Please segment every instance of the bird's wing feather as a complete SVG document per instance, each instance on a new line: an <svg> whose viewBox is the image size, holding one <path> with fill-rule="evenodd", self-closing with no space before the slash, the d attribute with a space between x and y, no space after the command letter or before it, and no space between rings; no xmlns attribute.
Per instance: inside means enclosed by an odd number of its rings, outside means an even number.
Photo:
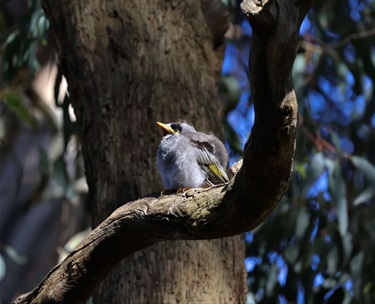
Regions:
<svg viewBox="0 0 375 304"><path fill-rule="evenodd" d="M198 136L194 133L189 136L192 144L195 147L197 155L197 160L200 165L204 171L208 174L208 182L212 184L216 184L225 183L229 181L229 179L223 167L220 163L218 159L215 155L216 154L215 147L213 139L214 137L202 133Z"/></svg>

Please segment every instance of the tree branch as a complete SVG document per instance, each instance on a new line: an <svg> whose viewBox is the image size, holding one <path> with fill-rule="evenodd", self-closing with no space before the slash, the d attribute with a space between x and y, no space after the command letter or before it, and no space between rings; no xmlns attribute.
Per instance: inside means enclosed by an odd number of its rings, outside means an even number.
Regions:
<svg viewBox="0 0 375 304"><path fill-rule="evenodd" d="M249 231L258 225L275 207L288 186L294 154L297 119L297 103L292 84L292 68L297 48L299 27L313 0L301 1L271 0L259 1L243 1L241 6L253 28L252 46L249 63L250 68L252 95L255 107L255 123L250 137L245 147L243 166L227 186L209 189L191 190L184 194L156 197L150 196L127 204L117 209L101 224L59 265L52 270L35 290L18 298L14 303L84 303L99 283L118 262L130 254L164 240L208 239L225 237ZM43 0L53 28L58 27L58 7L66 3L52 0Z"/></svg>

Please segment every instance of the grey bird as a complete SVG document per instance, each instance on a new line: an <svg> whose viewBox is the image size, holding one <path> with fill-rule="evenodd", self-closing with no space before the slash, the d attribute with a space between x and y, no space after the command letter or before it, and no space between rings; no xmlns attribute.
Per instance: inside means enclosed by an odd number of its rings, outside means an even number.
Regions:
<svg viewBox="0 0 375 304"><path fill-rule="evenodd" d="M157 121L158 126L162 129L164 135L160 143L157 153L157 164L164 188L177 190L184 188L192 188L205 187L227 183L229 180L226 170L228 163L228 154L222 142L215 136L196 131L194 127L184 122L174 122L166 124Z"/></svg>

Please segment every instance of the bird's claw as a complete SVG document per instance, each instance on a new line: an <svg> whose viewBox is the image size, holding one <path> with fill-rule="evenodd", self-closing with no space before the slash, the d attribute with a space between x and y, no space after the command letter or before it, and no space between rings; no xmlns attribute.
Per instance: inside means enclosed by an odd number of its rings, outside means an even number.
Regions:
<svg viewBox="0 0 375 304"><path fill-rule="evenodd" d="M189 190L194 188L179 188L176 192L176 194L184 194Z"/></svg>
<svg viewBox="0 0 375 304"><path fill-rule="evenodd" d="M170 195L174 194L179 195L185 197L189 197L194 195L194 194L210 190L210 189L223 186L229 183L222 183L224 184L211 185L203 187L189 188L179 188L177 191L173 189L166 189L162 191L160 195Z"/></svg>
<svg viewBox="0 0 375 304"><path fill-rule="evenodd" d="M161 195L169 195L174 194L177 192L173 189L167 189L163 190L160 194Z"/></svg>
<svg viewBox="0 0 375 304"><path fill-rule="evenodd" d="M193 196L198 193L209 190L211 187L206 188L206 187L204 188L182 188L178 189L177 194L179 194L184 197L189 197Z"/></svg>

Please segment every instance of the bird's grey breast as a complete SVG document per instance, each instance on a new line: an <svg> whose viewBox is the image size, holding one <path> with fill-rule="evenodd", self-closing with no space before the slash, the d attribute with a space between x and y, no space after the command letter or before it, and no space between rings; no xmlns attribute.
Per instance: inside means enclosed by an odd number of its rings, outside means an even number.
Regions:
<svg viewBox="0 0 375 304"><path fill-rule="evenodd" d="M161 141L157 153L157 164L162 180L163 186L167 189L173 188L173 177L175 169L177 150L176 151L177 143L177 139L175 135L165 135Z"/></svg>
<svg viewBox="0 0 375 304"><path fill-rule="evenodd" d="M175 138L173 138L173 135L166 135L168 136L164 136L160 143L157 154L158 158L158 164L162 165L164 167L172 166L173 163L176 157L176 144L177 142Z"/></svg>

